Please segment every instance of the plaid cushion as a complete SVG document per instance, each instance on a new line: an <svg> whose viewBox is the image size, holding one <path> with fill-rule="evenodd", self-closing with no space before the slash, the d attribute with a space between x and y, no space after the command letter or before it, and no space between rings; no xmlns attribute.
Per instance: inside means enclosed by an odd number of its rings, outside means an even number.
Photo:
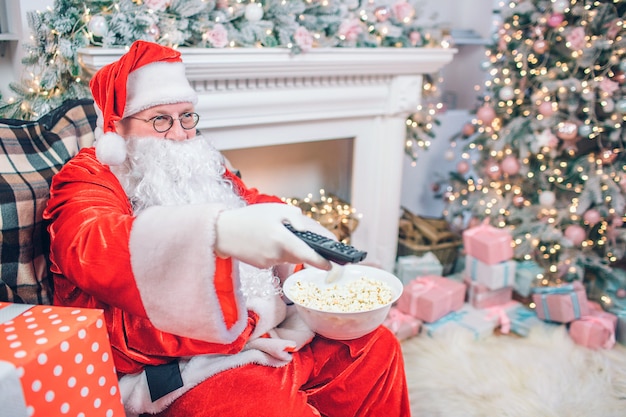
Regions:
<svg viewBox="0 0 626 417"><path fill-rule="evenodd" d="M49 275L48 261L49 241L45 224L42 219L42 213L47 203L51 178L82 147L92 145L96 118L92 100L71 100L36 121L25 121L0 118L0 301L34 304L50 304L52 300L52 281Z"/></svg>

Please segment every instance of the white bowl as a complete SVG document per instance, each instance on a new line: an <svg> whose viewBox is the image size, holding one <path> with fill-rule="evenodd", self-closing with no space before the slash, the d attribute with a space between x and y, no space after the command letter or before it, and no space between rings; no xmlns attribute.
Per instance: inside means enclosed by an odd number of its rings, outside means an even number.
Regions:
<svg viewBox="0 0 626 417"><path fill-rule="evenodd" d="M306 268L288 277L283 284L283 292L288 299L293 301L293 287L298 282L312 282L322 289L335 285L343 285L356 280L364 276L385 283L391 288L392 296L390 301L384 305L367 311L351 312L330 312L303 306L295 302L296 308L303 320L311 330L327 338L338 340L347 340L359 338L371 332L381 325L387 316L391 306L401 295L403 288L402 282L394 275L381 269L362 265L347 264L343 266L343 274L339 280L330 284L325 282L328 271L312 268Z"/></svg>

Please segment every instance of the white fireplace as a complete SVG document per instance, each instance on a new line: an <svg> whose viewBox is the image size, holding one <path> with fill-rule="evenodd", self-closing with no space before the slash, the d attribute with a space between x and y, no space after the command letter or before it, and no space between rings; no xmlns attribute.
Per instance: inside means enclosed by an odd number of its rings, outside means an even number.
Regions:
<svg viewBox="0 0 626 417"><path fill-rule="evenodd" d="M394 265L396 253L405 138L405 122L407 115L415 111L421 99L422 75L435 72L452 60L455 49L417 48L413 49L393 48L345 48L317 49L296 56L283 49L259 48L218 49L180 48L189 79L200 96L197 111L201 116L199 128L214 139L217 147L225 152L237 150L306 143L323 146L327 141L347 140L351 149L346 161L334 162L349 167L349 202L363 218L351 239L353 245L368 252L366 261L391 271ZM124 51L119 49L87 48L78 51L82 65L91 73L118 58ZM298 181L295 174L281 176L280 181ZM303 189L301 196L317 190ZM337 175L345 175L340 168Z"/></svg>

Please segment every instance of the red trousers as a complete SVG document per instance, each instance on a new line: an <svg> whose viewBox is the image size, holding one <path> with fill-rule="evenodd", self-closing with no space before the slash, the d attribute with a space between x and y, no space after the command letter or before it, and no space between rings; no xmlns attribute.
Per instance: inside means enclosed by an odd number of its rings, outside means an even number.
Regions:
<svg viewBox="0 0 626 417"><path fill-rule="evenodd" d="M369 335L352 341L332 341L318 336L302 350L293 354L293 360L286 366L277 368L255 365L248 365L223 372L208 379L183 395L158 416L165 417L304 417L314 416L335 417L411 417L403 359L399 344L395 336L383 326Z"/></svg>

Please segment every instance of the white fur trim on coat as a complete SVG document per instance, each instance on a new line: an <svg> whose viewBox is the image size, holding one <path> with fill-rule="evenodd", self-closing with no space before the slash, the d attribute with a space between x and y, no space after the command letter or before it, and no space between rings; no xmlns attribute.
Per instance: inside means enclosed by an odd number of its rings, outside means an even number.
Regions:
<svg viewBox="0 0 626 417"><path fill-rule="evenodd" d="M133 273L147 315L156 328L173 334L215 343L232 343L247 326L248 316L236 273L231 277L235 291L231 306L236 309L238 315L236 323L229 328L226 326L214 283L215 263L214 251L215 237L215 221L223 206L218 204L200 204L181 206L153 206L142 211L137 217L131 229L129 244Z"/></svg>

